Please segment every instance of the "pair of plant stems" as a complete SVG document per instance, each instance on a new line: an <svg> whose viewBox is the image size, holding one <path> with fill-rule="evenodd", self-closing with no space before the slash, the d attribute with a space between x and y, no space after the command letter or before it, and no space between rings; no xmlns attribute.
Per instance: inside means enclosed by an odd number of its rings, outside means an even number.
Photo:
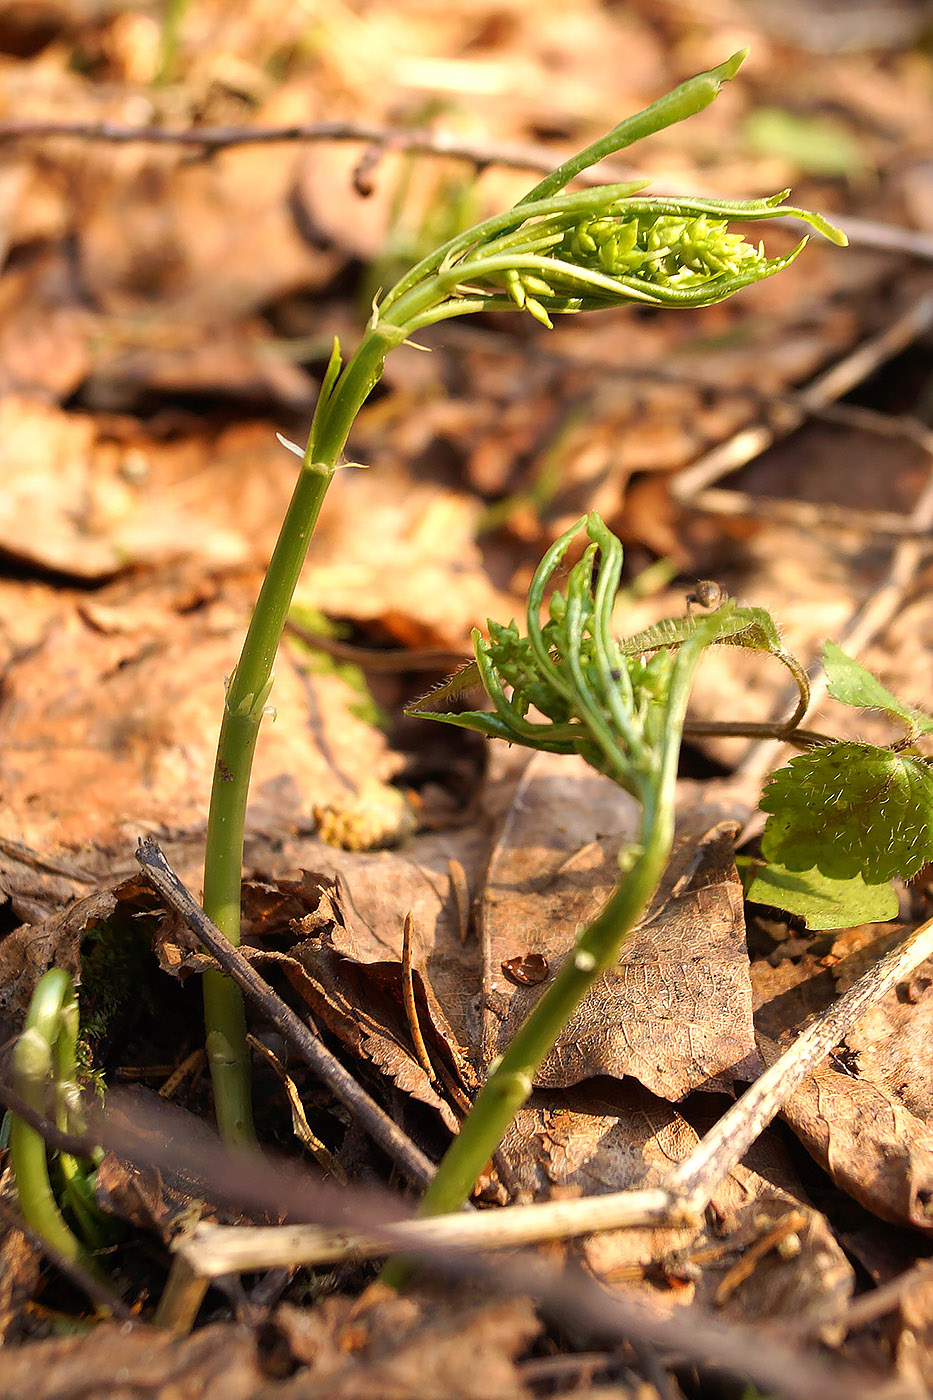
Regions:
<svg viewBox="0 0 933 1400"><path fill-rule="evenodd" d="M91 1180L98 1161L82 1160L62 1151L57 1158L58 1185L54 1188L49 1173L45 1142L37 1130L17 1115L11 1115L10 1148L13 1170L24 1218L67 1260L98 1276L98 1271L93 1251L106 1242L104 1223L95 1202ZM79 1031L79 1010L72 979L64 969L51 968L41 978L31 1001L24 1028L14 1048L12 1066L14 1088L27 1105L42 1117L49 1111L49 1089L52 1093L51 1113L56 1127L64 1132L77 1133L83 1130L76 1060ZM83 1238L74 1233L59 1207L57 1196L61 1195Z"/></svg>
<svg viewBox="0 0 933 1400"><path fill-rule="evenodd" d="M567 183L597 161L706 107L745 56L741 54L684 84L557 168L512 209L454 238L422 260L377 305L356 353L344 367L336 344L325 374L296 486L258 598L239 661L228 683L211 797L205 858L204 909L233 945L239 942L243 834L252 758L272 682L273 663L319 512L357 414L381 375L386 355L426 325L491 307L518 305L549 325L551 314L634 302L694 306L708 304L785 267L793 256L770 260L725 230L725 218L758 219L785 213L782 198L738 203L638 198L639 185L603 186L577 193L562 193ZM626 667L609 637L608 618L621 570L621 549L600 523L589 522L602 566L587 622L584 575L579 583L571 655L562 659L576 674L560 676L536 622L545 581L570 538L560 540L542 564L528 607L529 637L535 636L536 661L558 690L589 691L581 666L581 643L586 633L599 696L585 701L582 725L600 766L637 793L642 809L641 834L613 896L588 927L490 1075L423 1200L424 1213L452 1211L462 1204L530 1089L539 1065L594 979L612 964L663 876L673 837L675 781L682 728L693 674L703 649L715 636L717 621L701 621L673 659L653 737L640 733L630 713L634 688L619 690ZM244 1006L236 984L217 971L204 977L205 1022L218 1128L229 1144L249 1147L254 1141ZM845 240L817 216L792 210L839 243Z"/></svg>
<svg viewBox="0 0 933 1400"><path fill-rule="evenodd" d="M239 942L243 834L252 760L272 681L272 669L294 592L319 513L356 416L381 375L386 355L422 328L441 320L493 307L521 306L550 325L550 314L633 302L689 306L706 305L781 269L795 256L769 260L724 231L724 218L761 219L793 211L839 243L845 240L816 215L781 208L783 198L735 203L635 198L639 185L608 185L572 194L560 193L581 171L638 140L704 109L745 58L742 52L715 69L691 79L557 168L511 210L484 222L426 256L377 305L357 351L344 367L335 343L313 418L299 476L261 589L237 666L228 683L210 802L204 876L204 909L233 945ZM254 1140L244 1008L239 989L220 972L208 972L204 979L205 1021L218 1127L227 1143L246 1146ZM646 806L644 853L587 935L581 961L592 955L599 968L612 960L623 937L660 877L672 818L669 775L662 782L664 796ZM548 1047L529 1054L528 1039L541 1033L524 1028L516 1039L522 1074L505 1093L495 1122L506 1123L532 1069ZM560 1017L568 1015L596 973L578 967L559 984ZM688 659L678 672L678 706L686 703ZM663 763L666 776L677 766L673 745ZM473 1133L472 1125L459 1135L458 1146ZM464 1183L472 1167L458 1171Z"/></svg>
<svg viewBox="0 0 933 1400"><path fill-rule="evenodd" d="M717 68L693 78L557 168L512 209L460 234L422 260L377 304L356 352L344 366L336 343L322 383L298 477L235 670L228 680L211 795L205 854L204 910L232 945L239 943L243 838L251 768L262 718L268 707L274 662L311 537L355 418L381 376L386 355L424 327L449 318L495 307L524 309L550 327L551 315L634 303L692 307L710 304L787 266L801 249L772 260L727 229L726 219L757 220L793 213L838 243L846 240L817 215L783 206L784 197L738 202L646 198L639 183L563 193L568 182L604 157L705 108L742 64L742 52ZM544 557L529 595L526 638L499 627L488 644L476 638L477 661L495 709L472 717L472 727L535 747L579 753L634 794L642 807L638 841L623 853L619 884L601 913L580 933L570 954L491 1073L422 1202L423 1213L451 1212L462 1204L532 1086L535 1073L573 1011L599 974L611 966L660 882L672 847L678 754L692 678L703 650L714 641L757 635L757 622L730 603L680 628L673 652L654 639L626 647L612 638L611 613L621 575L621 547L597 516L583 520L592 543L569 577L567 596L552 594L549 622L539 623L545 589L575 532L564 534ZM255 1146L243 995L232 981L216 970L204 976L206 1038L218 1127L226 1143L246 1149ZM20 1043L25 1091L33 1108L44 1110L42 1082L58 1055L57 1078L70 1081L78 1016L66 974L48 973ZM26 1216L71 1259L90 1260L61 1217L49 1184L42 1141L18 1119L13 1128L16 1172ZM780 653L776 640L741 642ZM527 718L532 706L547 717L543 724Z"/></svg>

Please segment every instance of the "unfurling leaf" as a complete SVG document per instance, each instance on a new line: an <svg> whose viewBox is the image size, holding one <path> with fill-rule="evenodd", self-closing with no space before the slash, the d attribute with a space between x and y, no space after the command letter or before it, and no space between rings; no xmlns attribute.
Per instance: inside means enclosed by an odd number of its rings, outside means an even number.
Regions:
<svg viewBox="0 0 933 1400"><path fill-rule="evenodd" d="M857 661L847 656L837 644L828 641L824 646L823 661L828 681L828 694L841 702L854 707L880 709L904 723L913 735L933 732L933 719L918 708L906 704L889 692L875 676Z"/></svg>
<svg viewBox="0 0 933 1400"><path fill-rule="evenodd" d="M766 864L739 858L747 867L746 898L752 902L772 906L802 918L807 928L817 930L849 928L861 923L888 921L898 914L898 896L889 882L869 884L859 875L846 879L832 879L816 868L796 872L776 863Z"/></svg>
<svg viewBox="0 0 933 1400"><path fill-rule="evenodd" d="M769 815L762 841L763 856L796 872L816 868L832 879L850 879L860 874L869 884L879 884L898 876L908 880L933 856L933 772L924 760L862 743L840 741L797 756L770 778L760 805Z"/></svg>

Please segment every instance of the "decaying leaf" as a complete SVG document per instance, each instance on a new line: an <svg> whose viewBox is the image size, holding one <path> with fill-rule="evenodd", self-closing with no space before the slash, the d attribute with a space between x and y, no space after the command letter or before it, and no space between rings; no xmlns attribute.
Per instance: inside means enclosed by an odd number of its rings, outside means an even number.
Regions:
<svg viewBox="0 0 933 1400"><path fill-rule="evenodd" d="M837 1323L853 1287L853 1274L824 1217L810 1205L789 1161L776 1146L759 1144L718 1188L701 1227L608 1230L568 1246L552 1245L552 1252L579 1254L598 1279L614 1287L639 1282L670 1291L676 1301L701 1300L743 1317L797 1317L803 1307L816 1326ZM518 1195L547 1200L658 1186L698 1143L698 1130L682 1113L636 1084L602 1078L564 1090L538 1090L510 1127L501 1149L506 1175Z"/></svg>
<svg viewBox="0 0 933 1400"><path fill-rule="evenodd" d="M845 1039L857 1062L859 1077L894 1095L916 1117L933 1129L933 1088L929 1067L933 1030L933 962L927 961L916 968L910 977L869 1008ZM900 938L899 932L867 926L841 935L834 943L830 957L840 959L832 969L837 991L841 994Z"/></svg>
<svg viewBox="0 0 933 1400"><path fill-rule="evenodd" d="M438 1394L453 1400L526 1400L528 1393L513 1363L538 1333L541 1328L529 1300L519 1298L477 1302L475 1296L396 1294L376 1284L359 1298L331 1297L311 1311L283 1304L274 1314L273 1325L287 1343L295 1359L305 1367L292 1381L269 1392L268 1400L364 1400L379 1395L398 1400L418 1400Z"/></svg>
<svg viewBox="0 0 933 1400"><path fill-rule="evenodd" d="M411 646L461 646L468 652L470 630L478 621L510 610L515 604L491 584L475 537L480 506L466 494L426 481L413 481L406 464L381 463L378 471L342 471L336 476L296 601L337 617L377 622L396 642Z"/></svg>
<svg viewBox="0 0 933 1400"><path fill-rule="evenodd" d="M0 942L0 1013L10 1015L21 1025L37 981L44 971L52 965L64 968L76 978L80 971L80 943L88 931L105 922L119 909L128 917L154 905L153 893L137 873L113 889L95 892L35 925L24 924L7 934Z"/></svg>
<svg viewBox="0 0 933 1400"><path fill-rule="evenodd" d="M753 1072L756 1064L741 892L734 866L727 796L720 806L684 791L674 854L663 885L615 969L600 980L569 1021L536 1078L540 1085L566 1086L596 1075L633 1075L654 1092L675 1101L694 1088L724 1086ZM540 986L516 986L501 970L511 958L541 955L553 973L570 950L576 932L605 902L617 882L619 846L635 838L637 807L625 793L572 757L540 753L529 763L489 866L482 913L487 1007L485 1055L499 1054L540 992Z"/></svg>
<svg viewBox="0 0 933 1400"><path fill-rule="evenodd" d="M8 667L0 710L5 745L0 753L0 780L5 798L2 833L43 851L92 843L111 848L132 848L141 828L200 829L210 788L224 678L233 663L248 618L248 593L239 589L233 597L175 582L156 604L147 589L118 589L109 608L107 595L98 594L90 605L65 613L38 646ZM254 779L254 814L281 828L319 802L352 791L358 780L391 774L393 764L383 734L351 714L352 690L333 673L309 677L283 652L272 695L280 718L265 725L259 742Z"/></svg>
<svg viewBox="0 0 933 1400"><path fill-rule="evenodd" d="M933 1131L914 1116L893 1094L837 1067L821 1066L786 1101L781 1114L797 1136L838 1185L881 1219L933 1234Z"/></svg>
<svg viewBox="0 0 933 1400"><path fill-rule="evenodd" d="M928 1048L923 1037L927 1018L922 991L913 1005L899 987L867 1011L848 1034L836 1057L818 1068L785 1103L781 1116L838 1185L880 1219L929 1232L933 1231L933 1131L928 1114ZM810 1014L823 1010L891 947L899 935L888 926L866 926L835 936L830 951L781 962L776 969L756 961L753 971L756 994L756 1028L763 1055L770 1060L798 1034ZM928 965L920 965L918 987L929 975Z"/></svg>
<svg viewBox="0 0 933 1400"><path fill-rule="evenodd" d="M37 1342L0 1352L0 1389L7 1400L69 1400L76 1396L111 1397L115 1400L165 1400L171 1393L194 1393L211 1400L235 1396L240 1400L258 1400L262 1384L254 1336L244 1327L222 1323L207 1326L192 1337L181 1341L166 1331L142 1325L102 1323L90 1334Z"/></svg>
<svg viewBox="0 0 933 1400"><path fill-rule="evenodd" d="M0 1349L22 1340L26 1327L25 1313L38 1281L42 1263L39 1249L17 1230L6 1229L0 1242Z"/></svg>

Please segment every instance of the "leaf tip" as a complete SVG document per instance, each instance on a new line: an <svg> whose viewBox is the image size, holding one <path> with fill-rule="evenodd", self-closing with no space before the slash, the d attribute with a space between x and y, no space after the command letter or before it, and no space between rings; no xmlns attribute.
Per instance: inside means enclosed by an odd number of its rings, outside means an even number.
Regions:
<svg viewBox="0 0 933 1400"><path fill-rule="evenodd" d="M712 75L722 82L728 81L735 77L750 52L750 47L746 46L736 52L722 64L712 70Z"/></svg>

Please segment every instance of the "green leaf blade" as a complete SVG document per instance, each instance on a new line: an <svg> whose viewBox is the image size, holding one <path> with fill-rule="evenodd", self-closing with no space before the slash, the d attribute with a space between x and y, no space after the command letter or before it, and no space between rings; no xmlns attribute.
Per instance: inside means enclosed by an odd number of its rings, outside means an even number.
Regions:
<svg viewBox="0 0 933 1400"><path fill-rule="evenodd" d="M825 875L817 867L804 871L793 871L779 864L750 862L753 867L745 895L749 901L781 909L803 919L807 929L822 930L853 927L863 923L888 921L898 916L898 897L890 883L869 884L859 875L846 879L834 879Z"/></svg>
<svg viewBox="0 0 933 1400"><path fill-rule="evenodd" d="M918 708L906 704L888 691L873 673L845 653L836 643L828 642L824 646L823 663L828 681L828 693L843 704L858 708L880 709L904 723L913 734L933 733L933 719Z"/></svg>
<svg viewBox="0 0 933 1400"><path fill-rule="evenodd" d="M845 880L861 875L869 884L879 884L896 877L910 879L933 855L933 773L923 760L864 743L844 742L825 745L793 759L771 777L759 805L769 816L761 842L764 857L797 872L817 868L830 879Z"/></svg>

